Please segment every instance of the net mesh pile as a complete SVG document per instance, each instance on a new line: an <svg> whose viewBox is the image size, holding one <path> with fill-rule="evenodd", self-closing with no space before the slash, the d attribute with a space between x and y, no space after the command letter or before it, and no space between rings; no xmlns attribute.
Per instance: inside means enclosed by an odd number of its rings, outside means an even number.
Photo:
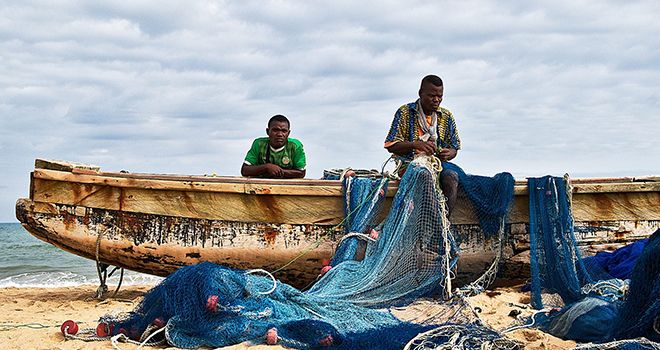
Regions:
<svg viewBox="0 0 660 350"><path fill-rule="evenodd" d="M538 309L544 308L541 298L542 288L551 293L558 293L566 304L580 299L582 285L593 281L582 261L573 230L573 221L564 179L556 177L547 176L540 178L528 178L528 190L530 214L530 257L532 300L532 306Z"/></svg>
<svg viewBox="0 0 660 350"><path fill-rule="evenodd" d="M442 162L442 167L443 171L453 171L458 175L460 187L463 192L469 199L475 214L479 221L484 235L488 237L498 234L504 229L505 222L513 196L514 185L515 181L512 175L507 172L499 173L492 177L468 174L463 171L460 167L450 162Z"/></svg>
<svg viewBox="0 0 660 350"><path fill-rule="evenodd" d="M333 267L328 273L309 290L307 294L317 296L347 300L359 305L377 307L406 304L419 297L451 291L451 287L447 272L455 265L457 257L456 247L445 215L444 197L439 194L435 173L423 167L413 165L413 169L405 173L392 204L390 212L376 240L367 244L364 260L347 259ZM346 241L339 247L338 252L347 251L343 246L355 246L352 242ZM357 221L359 225L364 225L364 220L351 220L352 223ZM356 248L352 247L351 252L355 252Z"/></svg>
<svg viewBox="0 0 660 350"><path fill-rule="evenodd" d="M542 292L557 293L565 305L560 311L553 310L539 315L539 328L561 338L585 342L604 343L616 340L644 337L653 341L660 340L660 262L660 230L656 231L649 240L632 270L630 283L615 279L596 265L585 264L580 255L574 235L570 204L567 192L568 182L562 178L546 176L542 178L529 178L528 183L530 206L530 250L532 306L543 309ZM622 348L646 348L646 340L620 342ZM594 348L610 348L607 344L599 345L589 345Z"/></svg>
<svg viewBox="0 0 660 350"><path fill-rule="evenodd" d="M334 255L330 266L336 266L340 263L347 260L356 260L360 241L372 241L375 239L364 233L372 229L376 229L377 224L376 219L382 208L382 204L387 193L388 179L383 177L376 181L368 178L351 176L343 179L345 217L344 222L345 234Z"/></svg>
<svg viewBox="0 0 660 350"><path fill-rule="evenodd" d="M240 271L208 263L182 268L151 290L137 308L130 313L105 317L102 321L111 326L111 334L125 334L132 339L145 338L145 331L154 325L164 327L164 336L169 344L185 348L205 346L218 347L244 342L263 343L266 333L276 327L280 345L301 349L327 348L344 349L432 349L453 346L466 349L487 348L517 348L519 344L506 339L483 324L465 300L466 291L456 290L452 293L451 278L459 253L447 219L445 204L437 179L440 163L421 157L410 165L402 179L388 215L382 224L376 222L387 188L387 180L382 178L349 178L344 180L346 191L346 233L331 264L332 268L307 291L303 292L274 280L258 271ZM504 218L512 198L502 199L507 195L512 197L513 177L504 175L498 179L469 177L461 171L462 189L473 194L475 208L489 213L494 210L500 213L483 222L497 223L496 232L503 234ZM408 304L420 298L445 299L442 305L434 304L437 309L431 316L413 320L396 317L395 306ZM496 264L488 271L489 277L477 280L482 289L496 273Z"/></svg>

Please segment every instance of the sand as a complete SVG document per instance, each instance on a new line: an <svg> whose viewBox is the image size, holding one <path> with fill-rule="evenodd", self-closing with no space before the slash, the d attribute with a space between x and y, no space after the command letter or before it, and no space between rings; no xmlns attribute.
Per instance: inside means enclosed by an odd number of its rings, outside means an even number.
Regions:
<svg viewBox="0 0 660 350"><path fill-rule="evenodd" d="M123 287L114 299L99 301L92 298L96 290L96 286L82 286L61 288L0 288L0 349L114 349L110 341L86 342L78 340L65 340L60 331L61 324L68 319L76 321L81 329L95 327L100 316L110 313L116 313L133 309L150 286L135 286ZM513 288L503 288L483 293L470 299L471 305L482 310L480 317L489 325L497 329L502 329L510 325L514 320L509 314L513 309L521 311L523 315L529 315L533 311L523 306L530 299L527 294L518 292ZM576 346L574 342L564 341L533 329L522 329L511 332L507 335L524 343L526 349L567 349ZM240 344L222 349L278 350L284 347L276 346ZM137 349L136 345L125 343L118 343L120 349ZM414 318L415 308L401 311Z"/></svg>

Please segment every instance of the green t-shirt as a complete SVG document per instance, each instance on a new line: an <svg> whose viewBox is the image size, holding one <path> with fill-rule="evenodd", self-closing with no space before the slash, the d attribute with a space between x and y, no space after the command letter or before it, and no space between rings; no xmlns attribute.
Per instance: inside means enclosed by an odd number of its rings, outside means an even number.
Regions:
<svg viewBox="0 0 660 350"><path fill-rule="evenodd" d="M248 165L260 165L269 163L277 165L284 169L289 169L304 170L306 166L306 159L302 144L298 139L289 138L286 144L281 148L276 150L269 146L269 137L264 137L255 139L243 162Z"/></svg>

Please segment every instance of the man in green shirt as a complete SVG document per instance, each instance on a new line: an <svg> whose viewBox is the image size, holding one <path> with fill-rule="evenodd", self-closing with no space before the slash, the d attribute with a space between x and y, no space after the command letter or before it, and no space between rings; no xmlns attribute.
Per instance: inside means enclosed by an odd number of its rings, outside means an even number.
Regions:
<svg viewBox="0 0 660 350"><path fill-rule="evenodd" d="M303 178L306 173L306 159L302 144L299 140L288 137L290 133L290 122L284 115L275 115L269 120L266 132L268 137L257 138L253 143L245 158L241 171L241 175L251 177L276 178Z"/></svg>

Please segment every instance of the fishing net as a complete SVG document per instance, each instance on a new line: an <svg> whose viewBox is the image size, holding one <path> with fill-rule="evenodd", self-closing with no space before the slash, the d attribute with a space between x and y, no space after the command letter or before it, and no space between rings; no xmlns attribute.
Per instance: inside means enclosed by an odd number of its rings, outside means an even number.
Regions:
<svg viewBox="0 0 660 350"><path fill-rule="evenodd" d="M334 267L307 292L311 295L349 300L356 304L374 307L404 304L422 296L437 295L451 291L451 281L447 273L454 267L457 257L457 252L445 213L445 204L435 179L436 173L422 166L413 165L411 170L406 172L403 177L387 218L377 239L368 243L363 261L346 260ZM344 251L343 245L349 246L351 242L345 242L337 250ZM351 220L350 224L358 221L359 226L363 225L364 220Z"/></svg>
<svg viewBox="0 0 660 350"><path fill-rule="evenodd" d="M360 242L371 242L375 241L376 235L379 231L375 229L377 217L380 213L387 189L388 182L388 178L383 177L375 181L368 178L353 176L343 178L344 199L345 197L344 206L345 215L344 226L345 231L331 262L330 266L336 266L340 263L347 260L356 260Z"/></svg>
<svg viewBox="0 0 660 350"><path fill-rule="evenodd" d="M503 231L506 219L513 196L514 184L515 180L511 174L507 172L499 173L492 177L468 174L463 171L460 167L450 162L442 162L442 171L450 171L454 172L458 175L460 188L469 199L475 214L479 221L483 234L487 237L495 235Z"/></svg>
<svg viewBox="0 0 660 350"><path fill-rule="evenodd" d="M111 335L124 334L133 340L146 339L151 330L160 329L160 334L150 333L156 342L161 336L171 345L186 348L205 346L218 347L244 342L263 343L271 332L277 332L278 344L299 349L329 348L338 349L426 349L442 348L449 344L458 348L473 349L482 348L510 349L520 346L482 324L463 296L478 289L474 287L452 293L451 277L458 257L458 248L450 229L445 204L437 179L441 163L420 157L412 163L402 178L386 219L378 225L377 220L387 189L387 178L344 178L346 204L345 235L327 272L305 293L279 282L262 270L242 271L207 263L181 268L150 291L136 309L126 314L104 317L102 321ZM421 298L446 299L431 315L415 319L395 316L396 306L408 304ZM473 186L463 184L464 188L477 188L475 197L490 196L474 206L492 206L492 202L501 199L486 190L492 183ZM491 219L498 223L497 232L503 235L504 217L511 199L500 201L499 214ZM497 180L471 178L465 181L504 181L512 187L503 192L512 194L513 178L509 175ZM476 280L481 289L491 280L496 271L496 264L487 277Z"/></svg>
<svg viewBox="0 0 660 350"><path fill-rule="evenodd" d="M659 317L660 309L660 229L653 234L637 259L631 274L630 284L620 279L614 279L595 264L585 264L581 258L573 232L573 225L567 188L569 184L565 179L547 176L542 178L529 178L528 183L530 206L530 251L532 305L537 308L543 308L542 292L558 293L566 305L560 310L553 310L539 314L536 320L541 329L561 338L585 342L605 343L609 341L642 337L655 341L660 339ZM635 348L636 341L621 343L627 348Z"/></svg>
<svg viewBox="0 0 660 350"><path fill-rule="evenodd" d="M532 306L538 309L543 307L541 296L542 289L549 293L558 293L566 304L581 299L581 286L593 281L583 264L573 229L573 221L564 178L547 176L540 178L528 178L528 190L530 214L530 256Z"/></svg>

